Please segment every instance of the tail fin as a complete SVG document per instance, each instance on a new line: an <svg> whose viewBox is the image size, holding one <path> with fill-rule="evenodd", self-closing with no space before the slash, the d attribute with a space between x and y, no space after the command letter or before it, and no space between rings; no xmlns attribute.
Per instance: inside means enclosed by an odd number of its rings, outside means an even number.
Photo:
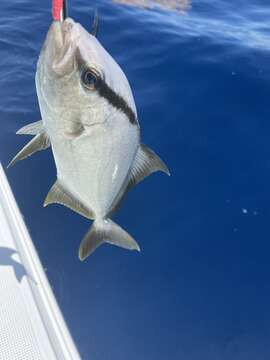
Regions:
<svg viewBox="0 0 270 360"><path fill-rule="evenodd" d="M99 246L105 242L127 249L140 251L140 248L136 241L124 230L114 222L108 219L105 219L101 221L95 221L90 229L83 239L80 245L79 252L79 257L81 261L82 261L92 253Z"/></svg>

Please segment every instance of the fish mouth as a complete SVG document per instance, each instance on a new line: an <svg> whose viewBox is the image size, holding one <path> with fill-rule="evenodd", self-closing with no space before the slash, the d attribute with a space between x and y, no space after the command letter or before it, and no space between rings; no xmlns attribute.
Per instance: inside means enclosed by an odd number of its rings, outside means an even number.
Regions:
<svg viewBox="0 0 270 360"><path fill-rule="evenodd" d="M62 22L58 21L54 21L51 26L47 38L47 46L45 47L49 49L49 65L51 65L51 68L54 73L59 76L64 76L70 74L74 69L75 61L75 56L78 42L79 38L79 33L77 25L71 18L67 18Z"/></svg>

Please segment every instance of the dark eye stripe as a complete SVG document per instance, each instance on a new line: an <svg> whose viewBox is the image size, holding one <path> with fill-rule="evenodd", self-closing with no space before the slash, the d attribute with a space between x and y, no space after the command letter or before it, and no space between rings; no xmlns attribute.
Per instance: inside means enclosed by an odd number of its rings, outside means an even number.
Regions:
<svg viewBox="0 0 270 360"><path fill-rule="evenodd" d="M137 124L137 118L134 112L127 103L122 96L119 95L106 84L105 80L100 77L99 77L95 90L98 91L99 95L106 99L109 103L117 109L121 110L128 118L131 124ZM77 63L79 68L83 69L88 66L87 65L87 64L83 59L79 50L76 53Z"/></svg>
<svg viewBox="0 0 270 360"><path fill-rule="evenodd" d="M131 124L135 124L137 123L137 119L135 114L133 111L124 99L119 95L112 90L105 82L105 81L100 79L99 82L98 86L96 90L98 91L99 95L106 99L111 105L120 110L127 116Z"/></svg>

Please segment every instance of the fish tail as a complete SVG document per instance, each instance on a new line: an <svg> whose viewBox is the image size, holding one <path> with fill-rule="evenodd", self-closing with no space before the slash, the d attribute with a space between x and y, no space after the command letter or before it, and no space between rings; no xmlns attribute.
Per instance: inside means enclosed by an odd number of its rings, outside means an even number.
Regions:
<svg viewBox="0 0 270 360"><path fill-rule="evenodd" d="M140 251L140 248L136 241L123 229L111 220L109 219L104 219L100 220L95 220L91 227L81 242L79 250L79 259L82 261L92 253L99 246L104 243L108 243L127 249Z"/></svg>

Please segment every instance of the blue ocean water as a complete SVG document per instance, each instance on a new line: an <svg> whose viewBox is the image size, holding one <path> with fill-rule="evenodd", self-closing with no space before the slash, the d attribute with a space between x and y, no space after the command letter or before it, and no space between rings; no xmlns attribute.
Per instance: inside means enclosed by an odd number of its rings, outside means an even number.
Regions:
<svg viewBox="0 0 270 360"><path fill-rule="evenodd" d="M270 82L270 31L269 26L270 6L264 1L193 1L191 8L186 14L160 9L149 10L112 3L108 0L95 1L71 0L70 15L90 29L93 9L98 7L100 16L99 40L120 64L131 83L139 114L143 142L152 148L167 162L172 174L171 178L158 174L152 175L131 191L115 219L137 239L143 251L138 255L112 246L102 246L84 263L78 262L77 253L80 240L90 226L89 222L66 208L58 206L42 207L44 199L55 178L55 168L50 150L39 153L8 170L7 175L57 298L83 359L90 360L162 360L167 359L204 360L261 360L270 358L270 265L269 261L270 243L270 115L269 104ZM40 118L35 90L34 77L37 58L51 19L50 11L51 1L2 0L0 7L0 116L1 120L0 149L1 161L4 167L28 139L14 135L18 128Z"/></svg>

